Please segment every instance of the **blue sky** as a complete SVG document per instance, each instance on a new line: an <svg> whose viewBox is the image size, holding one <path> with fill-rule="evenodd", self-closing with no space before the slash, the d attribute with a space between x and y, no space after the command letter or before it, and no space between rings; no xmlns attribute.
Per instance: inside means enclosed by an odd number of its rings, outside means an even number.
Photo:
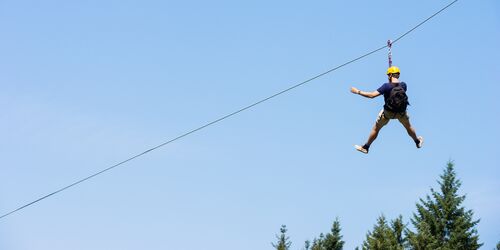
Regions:
<svg viewBox="0 0 500 250"><path fill-rule="evenodd" d="M465 204L481 221L478 227L483 249L492 249L500 239L500 158L498 154L500 107L497 102L499 87L500 2L494 0L470 1L462 0L396 44L393 49L393 60L402 70L401 79L407 82L411 105L409 111L417 133L427 138L423 149L417 150L401 125L394 121L385 127L367 156L356 152L351 145L363 143L383 102L382 98L370 100L348 93L351 85L367 91L377 89L386 79L387 51L382 51L254 108L167 146L3 219L0 223L0 249L94 249L196 249L241 250L269 249L281 224L287 224L294 249L301 249L304 241L329 230L334 219L339 216L347 249L360 245L380 214L392 219L401 214L407 223L418 199L427 195L450 158L455 162L458 176L463 182L461 193L468 195ZM165 141L384 45L387 39L395 38L445 5L450 1L343 1L50 1L6 1L0 1L0 84L0 139L0 167L0 213L4 213Z"/></svg>

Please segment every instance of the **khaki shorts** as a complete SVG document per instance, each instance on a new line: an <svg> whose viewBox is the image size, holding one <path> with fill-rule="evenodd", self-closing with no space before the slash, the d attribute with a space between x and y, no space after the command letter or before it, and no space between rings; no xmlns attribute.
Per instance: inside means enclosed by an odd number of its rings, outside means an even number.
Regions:
<svg viewBox="0 0 500 250"><path fill-rule="evenodd" d="M402 124L407 123L409 123L409 118L410 118L407 112L399 113L392 112L384 109L382 109L379 113L379 114L376 121L376 125L379 129L386 125L391 119L398 119Z"/></svg>

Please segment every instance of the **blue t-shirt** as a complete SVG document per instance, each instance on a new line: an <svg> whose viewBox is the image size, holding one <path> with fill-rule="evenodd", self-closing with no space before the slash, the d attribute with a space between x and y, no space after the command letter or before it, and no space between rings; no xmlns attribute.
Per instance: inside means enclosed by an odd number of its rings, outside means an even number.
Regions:
<svg viewBox="0 0 500 250"><path fill-rule="evenodd" d="M390 83L384 83L384 84L380 86L377 90L380 94L384 95L384 98L385 104L390 95L391 90L395 87L395 83L394 85ZM401 82L399 83L406 92L407 90L407 86L405 82ZM384 108L386 108L386 105L384 105Z"/></svg>

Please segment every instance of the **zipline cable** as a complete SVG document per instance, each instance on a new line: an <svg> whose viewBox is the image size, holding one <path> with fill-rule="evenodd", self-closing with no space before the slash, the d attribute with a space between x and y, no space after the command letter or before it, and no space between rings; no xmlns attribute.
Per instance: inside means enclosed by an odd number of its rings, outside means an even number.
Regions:
<svg viewBox="0 0 500 250"><path fill-rule="evenodd" d="M226 119L260 104L294 89L343 67L377 52L388 47L388 45L383 46L331 69L281 91L263 99L224 116L176 137L136 155L109 167L77 181L73 183L48 194L0 216L0 220L23 209L41 201L63 191L90 179L110 170L122 165L139 157L157 149L180 139L203 129L214 124ZM455 0L441 9L393 41L392 44L398 41L425 23L452 5L459 0Z"/></svg>

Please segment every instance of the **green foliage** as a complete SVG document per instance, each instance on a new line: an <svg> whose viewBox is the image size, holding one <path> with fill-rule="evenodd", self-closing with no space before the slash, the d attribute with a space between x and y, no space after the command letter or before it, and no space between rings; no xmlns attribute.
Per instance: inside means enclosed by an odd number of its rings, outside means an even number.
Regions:
<svg viewBox="0 0 500 250"><path fill-rule="evenodd" d="M496 246L496 249L499 250L500 250L500 241L499 241Z"/></svg>
<svg viewBox="0 0 500 250"><path fill-rule="evenodd" d="M431 188L431 195L427 195L425 199L420 199L416 206L417 210L413 215L411 222L414 227L413 231L407 228L403 221L401 216L389 222L381 215L374 226L373 230L368 232L365 240L360 248L356 247L356 250L402 250L406 249L415 250L478 250L483 244L479 242L479 238L476 227L480 220L474 220L472 210L466 210L462 204L465 199L465 195L461 196L458 193L461 183L456 176L453 163L449 161L438 182L440 186L439 192ZM303 250L342 250L345 243L342 239L340 223L337 218L333 223L330 233L325 234L321 233L318 238L314 238L312 242L306 241ZM276 250L289 250L291 243L286 235L287 229L283 224L281 228L281 236L277 236L278 242L272 244ZM496 246L496 250L500 250L500 241Z"/></svg>
<svg viewBox="0 0 500 250"><path fill-rule="evenodd" d="M447 167L444 172L440 177L440 193L431 188L432 199L428 194L425 200L420 198L420 204L416 204L417 212L413 214L412 224L414 225L416 232L408 230L406 232L408 240L408 248L418 250L436 249L443 250L474 250L483 245L478 242L477 228L475 228L479 220L472 220L473 214L472 210L467 210L461 205L465 199L465 196L458 196L458 190L462 183L456 177L453 162L448 162Z"/></svg>
<svg viewBox="0 0 500 250"><path fill-rule="evenodd" d="M324 249L327 250L339 250L343 249L344 241L342 241L342 235L340 234L341 230L340 223L338 219L338 217L333 223L331 230L331 232L326 235L324 241Z"/></svg>
<svg viewBox="0 0 500 250"><path fill-rule="evenodd" d="M325 234L321 233L318 240L316 237L313 241L312 245L311 250L324 250L324 235Z"/></svg>
<svg viewBox="0 0 500 250"><path fill-rule="evenodd" d="M276 235L277 241L277 243L271 243L273 247L277 250L289 250L292 243L290 241L288 236L286 236L287 228L286 230L286 225L282 225L280 229L281 234L280 236Z"/></svg>
<svg viewBox="0 0 500 250"><path fill-rule="evenodd" d="M311 250L342 250L345 242L342 239L340 223L338 219L338 217L333 223L332 227L330 232L325 235L322 232L319 237L320 238L315 238L312 243Z"/></svg>
<svg viewBox="0 0 500 250"><path fill-rule="evenodd" d="M362 249L365 250L400 250L404 249L404 244L403 233L405 226L402 221L402 216L400 216L389 224L387 222L386 217L382 215L377 219L377 223L374 227L373 231L368 233L366 239L363 244Z"/></svg>
<svg viewBox="0 0 500 250"><path fill-rule="evenodd" d="M306 240L304 246L304 250L309 250L310 248L310 241L308 240Z"/></svg>

